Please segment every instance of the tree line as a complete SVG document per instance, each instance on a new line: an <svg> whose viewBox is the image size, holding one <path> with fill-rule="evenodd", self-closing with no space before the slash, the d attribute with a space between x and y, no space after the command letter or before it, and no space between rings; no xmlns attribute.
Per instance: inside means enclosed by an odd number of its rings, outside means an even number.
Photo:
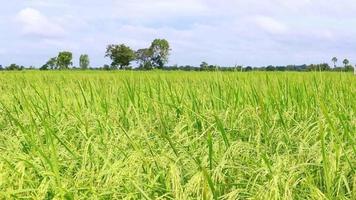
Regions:
<svg viewBox="0 0 356 200"><path fill-rule="evenodd" d="M164 39L155 39L148 48L139 49L135 51L130 47L124 44L111 44L107 46L105 56L111 59L111 65L105 65L101 68L106 70L127 69L133 69L130 66L131 62L135 61L139 64L139 68L147 70L155 68L163 69L164 65L168 62L168 58L170 49L169 42ZM67 70L73 65L72 60L72 53L67 51L59 52L57 57L50 58L39 70ZM90 65L89 55L84 54L79 57L79 68L84 70L89 69Z"/></svg>
<svg viewBox="0 0 356 200"><path fill-rule="evenodd" d="M233 66L227 66L211 65L204 61L198 66L193 66L189 65L181 66L176 65L172 66L166 66L171 51L169 42L165 39L154 39L149 47L136 50L136 51L124 44L111 44L106 47L105 57L110 58L112 64L99 67L90 67L90 60L87 54L80 55L79 62L79 67L73 66L73 54L69 51L65 51L59 52L57 56L51 58L43 65L39 69L42 70L67 70L71 69L92 70L150 70L154 69L169 70L196 71L239 71L243 72L250 71L353 71L354 67L350 64L349 60L345 58L342 62L344 66L337 66L338 58L334 56L331 60L334 64L333 68L327 63L303 65L271 66L273 65L256 67L250 66L241 66L237 65ZM32 66L26 67L14 64L4 67L0 66L0 70L13 70L38 69ZM135 61L139 67L132 67L131 63Z"/></svg>

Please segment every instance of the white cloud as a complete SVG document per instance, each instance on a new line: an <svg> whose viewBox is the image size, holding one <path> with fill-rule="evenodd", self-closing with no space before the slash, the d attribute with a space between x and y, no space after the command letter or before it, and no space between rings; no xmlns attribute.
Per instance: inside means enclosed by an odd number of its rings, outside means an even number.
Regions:
<svg viewBox="0 0 356 200"><path fill-rule="evenodd" d="M38 10L31 8L25 8L20 11L16 16L16 20L22 24L22 28L23 34L37 36L46 38L63 36L65 33L64 29L58 24L48 18L40 12Z"/></svg>
<svg viewBox="0 0 356 200"><path fill-rule="evenodd" d="M138 20L142 21L151 20L159 18L170 18L174 17L183 16L187 17L192 16L200 16L206 14L210 9L204 1L200 0L131 0L129 1L115 0L113 7L115 12L115 16L122 19Z"/></svg>
<svg viewBox="0 0 356 200"><path fill-rule="evenodd" d="M1 48L0 49L0 55L7 53L6 52L6 50Z"/></svg>
<svg viewBox="0 0 356 200"><path fill-rule="evenodd" d="M287 26L284 24L270 17L264 16L258 16L254 18L255 23L261 28L269 33L274 34L282 34L287 32L288 30Z"/></svg>
<svg viewBox="0 0 356 200"><path fill-rule="evenodd" d="M4 2L0 10L0 40L6 51L1 53L1 58L8 62L16 49L32 56L23 56L24 62L39 62L36 60L46 60L50 56L60 50L72 50L74 54L88 53L93 56L92 63L99 65L106 63L104 55L106 45L112 43L125 43L135 49L146 47L155 38L167 38L172 45L171 64L198 64L203 60L217 64L239 64L254 65L304 63L328 61L330 56L336 55L340 57L349 56L351 60L355 60L356 28L351 25L356 23L356 0L350 0L203 0L75 0L13 0ZM21 31L25 35L35 36L36 38L13 34ZM16 20L20 23L12 23L17 12Z"/></svg>

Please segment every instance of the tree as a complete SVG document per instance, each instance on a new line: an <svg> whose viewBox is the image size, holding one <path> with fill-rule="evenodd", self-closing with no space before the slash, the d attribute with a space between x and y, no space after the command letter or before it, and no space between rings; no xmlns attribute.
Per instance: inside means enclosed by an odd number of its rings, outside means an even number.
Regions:
<svg viewBox="0 0 356 200"><path fill-rule="evenodd" d="M64 69L68 69L71 64L72 66L72 53L67 51L64 51L59 53L56 60L57 60L57 66L60 67L58 68L62 70Z"/></svg>
<svg viewBox="0 0 356 200"><path fill-rule="evenodd" d="M276 69L274 66L270 65L266 67L266 71L275 71Z"/></svg>
<svg viewBox="0 0 356 200"><path fill-rule="evenodd" d="M287 68L284 66L276 66L276 71L286 71Z"/></svg>
<svg viewBox="0 0 356 200"><path fill-rule="evenodd" d="M250 66L248 66L242 69L245 71L252 71L254 69Z"/></svg>
<svg viewBox="0 0 356 200"><path fill-rule="evenodd" d="M124 67L129 66L130 62L134 60L136 56L134 51L129 47L123 44L119 44L121 45L108 45L107 48L105 57L109 57L112 60L111 67L115 69L119 66L120 70L121 69Z"/></svg>
<svg viewBox="0 0 356 200"><path fill-rule="evenodd" d="M345 67L345 71L349 72L354 71L354 67L351 65L346 65Z"/></svg>
<svg viewBox="0 0 356 200"><path fill-rule="evenodd" d="M139 66L140 68L148 70L148 69L152 69L152 61L151 63L152 51L150 49L144 48L146 49L141 49L137 50L135 54L136 54L136 60L139 64Z"/></svg>
<svg viewBox="0 0 356 200"><path fill-rule="evenodd" d="M334 68L336 68L336 64L338 60L337 57L334 57L333 56L332 61L334 64Z"/></svg>
<svg viewBox="0 0 356 200"><path fill-rule="evenodd" d="M150 48L149 48L152 54L152 59L151 57L152 64L156 67L160 69L162 69L164 65L168 62L169 53L170 49L170 46L168 41L164 39L155 39L151 44Z"/></svg>
<svg viewBox="0 0 356 200"><path fill-rule="evenodd" d="M106 64L101 68L104 70L110 70L110 66Z"/></svg>
<svg viewBox="0 0 356 200"><path fill-rule="evenodd" d="M52 57L54 58L50 58L48 62L47 60L47 63L50 69L58 69L57 61L57 57Z"/></svg>
<svg viewBox="0 0 356 200"><path fill-rule="evenodd" d="M24 66L20 66L16 64L13 64L9 65L7 68L6 66L6 70L12 70L10 71L15 70L23 70L24 68Z"/></svg>
<svg viewBox="0 0 356 200"><path fill-rule="evenodd" d="M86 54L84 54L80 56L79 62L80 68L84 70L88 69L90 63L89 56Z"/></svg>
<svg viewBox="0 0 356 200"><path fill-rule="evenodd" d="M207 62L203 61L200 65L201 70L207 70L209 66L209 64Z"/></svg>
<svg viewBox="0 0 356 200"><path fill-rule="evenodd" d="M48 65L45 64L43 65L38 69L41 70L48 70L49 66L48 68Z"/></svg>
<svg viewBox="0 0 356 200"><path fill-rule="evenodd" d="M56 57L52 57L54 58L50 58L41 68L40 66L40 70L56 69L58 68L57 63L57 59Z"/></svg>
<svg viewBox="0 0 356 200"><path fill-rule="evenodd" d="M309 71L326 71L330 70L330 68L329 64L325 63L320 63L322 64L312 64L308 65L306 70Z"/></svg>
<svg viewBox="0 0 356 200"><path fill-rule="evenodd" d="M345 65L345 69L349 63L349 60L345 58L343 61L343 64Z"/></svg>

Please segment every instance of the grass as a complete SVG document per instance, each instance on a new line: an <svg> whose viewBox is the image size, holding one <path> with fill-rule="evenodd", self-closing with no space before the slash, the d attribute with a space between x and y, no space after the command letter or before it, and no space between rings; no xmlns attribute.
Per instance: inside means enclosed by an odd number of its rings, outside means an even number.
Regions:
<svg viewBox="0 0 356 200"><path fill-rule="evenodd" d="M169 72L3 72L0 76L0 199L264 199L355 199L356 195L356 76L344 73L269 73Z"/></svg>

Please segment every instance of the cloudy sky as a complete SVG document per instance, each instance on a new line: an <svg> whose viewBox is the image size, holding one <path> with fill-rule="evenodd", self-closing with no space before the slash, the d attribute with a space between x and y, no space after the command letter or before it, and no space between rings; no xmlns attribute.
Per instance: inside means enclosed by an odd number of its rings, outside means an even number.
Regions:
<svg viewBox="0 0 356 200"><path fill-rule="evenodd" d="M329 62L333 56L337 56L340 60L346 57L350 59L352 63L356 63L356 0L74 0L2 0L0 11L0 62L3 66L13 63L39 66L45 63L47 59L57 55L58 51L67 50L74 52L74 64L77 65L79 54L84 53L89 54L92 66L99 66L111 62L104 57L106 44L117 43L126 43L135 49L147 47L154 38L167 38L171 44L172 48L170 64L184 65L188 64L197 65L204 60L211 64L230 65L275 65Z"/></svg>

